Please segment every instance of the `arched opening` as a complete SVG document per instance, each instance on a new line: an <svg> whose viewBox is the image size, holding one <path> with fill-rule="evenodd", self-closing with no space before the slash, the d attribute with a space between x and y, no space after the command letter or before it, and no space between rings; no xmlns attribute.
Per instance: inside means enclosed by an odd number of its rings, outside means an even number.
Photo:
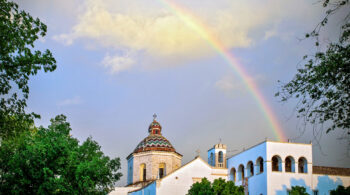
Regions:
<svg viewBox="0 0 350 195"><path fill-rule="evenodd" d="M223 167L223 152L221 151L219 151L218 156L218 167Z"/></svg>
<svg viewBox="0 0 350 195"><path fill-rule="evenodd" d="M165 163L160 163L159 166L159 177L160 179L164 177L166 175L165 168Z"/></svg>
<svg viewBox="0 0 350 195"><path fill-rule="evenodd" d="M146 166L144 163L140 165L140 181L146 181Z"/></svg>
<svg viewBox="0 0 350 195"><path fill-rule="evenodd" d="M285 163L285 172L295 172L295 162L293 157L289 156L287 158L286 156Z"/></svg>
<svg viewBox="0 0 350 195"><path fill-rule="evenodd" d="M298 172L301 173L307 173L307 161L304 157L300 157L302 158L299 158L298 163Z"/></svg>
<svg viewBox="0 0 350 195"><path fill-rule="evenodd" d="M272 171L276 171L281 172L282 170L281 162L282 164L281 158L277 155L276 155L272 157Z"/></svg>
<svg viewBox="0 0 350 195"><path fill-rule="evenodd" d="M208 163L212 166L215 166L214 162L214 158L213 153L210 153L210 163Z"/></svg>
<svg viewBox="0 0 350 195"><path fill-rule="evenodd" d="M247 176L250 177L254 175L254 165L252 161L249 161L247 165Z"/></svg>
<svg viewBox="0 0 350 195"><path fill-rule="evenodd" d="M262 157L259 157L256 162L257 169L257 173L262 173L264 170L264 162Z"/></svg>
<svg viewBox="0 0 350 195"><path fill-rule="evenodd" d="M241 164L238 169L238 173L239 181L243 181L245 176L244 175L244 165Z"/></svg>
<svg viewBox="0 0 350 195"><path fill-rule="evenodd" d="M230 172L230 180L235 182L236 180L236 169L234 168L232 168Z"/></svg>

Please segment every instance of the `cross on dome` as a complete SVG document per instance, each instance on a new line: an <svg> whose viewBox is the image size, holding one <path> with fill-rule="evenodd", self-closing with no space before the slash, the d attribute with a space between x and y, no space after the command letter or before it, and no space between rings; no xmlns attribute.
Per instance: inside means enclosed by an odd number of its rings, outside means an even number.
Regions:
<svg viewBox="0 0 350 195"><path fill-rule="evenodd" d="M157 116L157 114L155 112L153 116L154 120L156 120Z"/></svg>

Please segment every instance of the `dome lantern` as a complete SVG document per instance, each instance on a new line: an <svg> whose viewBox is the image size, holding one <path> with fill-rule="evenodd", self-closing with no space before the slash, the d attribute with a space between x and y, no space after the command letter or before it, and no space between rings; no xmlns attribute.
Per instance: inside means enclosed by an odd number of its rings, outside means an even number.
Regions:
<svg viewBox="0 0 350 195"><path fill-rule="evenodd" d="M149 126L148 132L151 134L156 135L161 135L161 130L162 128L158 121L156 121L156 119L157 115L155 114L154 113L153 118L154 118L152 122Z"/></svg>

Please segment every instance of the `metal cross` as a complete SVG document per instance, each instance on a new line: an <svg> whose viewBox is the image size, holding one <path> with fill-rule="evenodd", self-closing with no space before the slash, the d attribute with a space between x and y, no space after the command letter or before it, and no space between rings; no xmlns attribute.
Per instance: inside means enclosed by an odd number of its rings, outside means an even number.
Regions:
<svg viewBox="0 0 350 195"><path fill-rule="evenodd" d="M154 113L153 117L154 119L154 121L157 117L158 116Z"/></svg>

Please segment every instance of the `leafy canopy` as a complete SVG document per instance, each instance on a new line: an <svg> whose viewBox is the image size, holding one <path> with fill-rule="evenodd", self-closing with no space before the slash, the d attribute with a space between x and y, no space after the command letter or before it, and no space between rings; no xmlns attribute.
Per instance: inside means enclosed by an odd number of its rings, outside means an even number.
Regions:
<svg viewBox="0 0 350 195"><path fill-rule="evenodd" d="M292 195L308 195L310 194L306 193L306 188L302 186L292 186L291 190L289 194Z"/></svg>
<svg viewBox="0 0 350 195"><path fill-rule="evenodd" d="M298 117L305 119L305 121L316 126L319 124L323 125L327 125L327 133L337 128L346 129L350 128L350 43L349 0L336 0L331 2L324 0L322 6L329 8L324 19L316 27L310 34L306 34L307 38L312 37L316 38L316 46L319 45L318 39L321 28L328 23L328 17L334 14L342 8L347 9L347 15L342 26L339 41L328 44L327 48L323 51L316 52L314 56L304 56L305 65L298 69L297 73L291 81L283 85L280 91L275 95L281 97L282 102L295 98L300 101L297 105Z"/></svg>
<svg viewBox="0 0 350 195"><path fill-rule="evenodd" d="M201 182L197 182L192 185L188 192L188 195L243 195L244 193L244 189L241 185L240 187L236 186L235 185L233 181L227 181L227 182L223 179L222 178L216 179L214 180L213 184L206 178L202 178Z"/></svg>
<svg viewBox="0 0 350 195"><path fill-rule="evenodd" d="M40 116L33 113L27 115L24 110L29 93L29 88L28 83L30 76L36 75L41 68L46 72L50 72L56 70L56 62L49 49L43 52L34 49L34 44L37 39L46 36L47 26L38 19L34 19L30 14L24 11L20 11L16 3L5 0L0 0L0 138L7 138L12 136L29 126L33 125L33 119Z"/></svg>
<svg viewBox="0 0 350 195"><path fill-rule="evenodd" d="M340 185L334 190L331 190L330 193L330 195L349 195L350 193L350 186L349 186L345 188L344 186Z"/></svg>
<svg viewBox="0 0 350 195"><path fill-rule="evenodd" d="M19 136L13 139L4 140L1 144L0 151L0 194L106 194L114 188L114 184L123 175L118 171L120 168L120 158L111 159L103 154L98 143L89 138L80 145L78 140L70 136L71 128L64 115L60 115L51 120L51 125L47 128L41 127L24 132Z"/></svg>

